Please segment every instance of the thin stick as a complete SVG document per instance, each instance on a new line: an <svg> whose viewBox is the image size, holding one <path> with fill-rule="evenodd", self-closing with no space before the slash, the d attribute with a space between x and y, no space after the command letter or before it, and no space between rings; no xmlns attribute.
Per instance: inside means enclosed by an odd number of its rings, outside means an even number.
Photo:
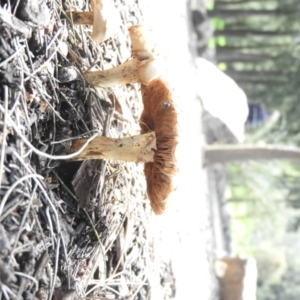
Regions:
<svg viewBox="0 0 300 300"><path fill-rule="evenodd" d="M38 185L42 192L45 198L48 202L55 216L55 219L57 228L57 232L59 233L61 232L59 220L58 216L57 211L54 206L51 200L42 183L38 180L40 175L38 175L34 173L33 172L24 161L18 152L14 151L13 154L19 161L22 165L26 171L30 173L35 181Z"/></svg>
<svg viewBox="0 0 300 300"><path fill-rule="evenodd" d="M35 153L40 156L45 157L49 159L56 160L68 160L73 158L80 154L84 149L92 140L98 136L98 134L95 135L86 140L86 141L79 150L73 153L68 155L64 155L56 156L50 155L35 148L27 139L16 125L9 115L7 115L7 119L8 123L12 126L15 131L26 145ZM5 110L1 104L0 105L0 110L5 114Z"/></svg>
<svg viewBox="0 0 300 300"><path fill-rule="evenodd" d="M33 282L35 286L34 293L36 293L38 289L38 284L37 280L33 277L27 274L20 272L15 271L14 273L15 275L24 277L32 281Z"/></svg>
<svg viewBox="0 0 300 300"><path fill-rule="evenodd" d="M34 188L32 190L30 199L25 211L23 215L21 223L19 227L13 248L14 250L17 246L17 244L19 241L20 236L22 231L23 231L23 227L29 213L32 203L33 199L36 195L35 193L37 188L37 184L35 184Z"/></svg>
<svg viewBox="0 0 300 300"><path fill-rule="evenodd" d="M27 180L31 178L37 178L42 179L44 178L40 175L36 174L30 174L23 176L24 177L18 179L8 190L2 199L0 206L0 215L1 215L6 202L8 199L8 198L10 195L20 183Z"/></svg>
<svg viewBox="0 0 300 300"><path fill-rule="evenodd" d="M56 280L58 268L59 253L60 243L61 236L59 236L56 247L55 248L57 249L55 257L55 261L54 272L53 274L54 276L53 280L52 285L50 288L50 294L48 299L52 299L52 296L54 292Z"/></svg>
<svg viewBox="0 0 300 300"><path fill-rule="evenodd" d="M5 84L4 87L4 115L3 134L3 139L1 148L0 167L0 189L1 191L1 186L3 170L4 161L6 144L7 125L7 120L8 102L8 88Z"/></svg>
<svg viewBox="0 0 300 300"><path fill-rule="evenodd" d="M16 52L6 59L0 63L0 68L3 66L19 54L21 51L22 50L26 47L24 46L26 45L22 46L19 48L18 49Z"/></svg>

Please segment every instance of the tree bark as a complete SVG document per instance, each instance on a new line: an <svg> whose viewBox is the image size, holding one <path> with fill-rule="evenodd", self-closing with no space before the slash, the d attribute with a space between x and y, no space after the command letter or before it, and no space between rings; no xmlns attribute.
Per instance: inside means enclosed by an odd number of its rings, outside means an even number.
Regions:
<svg viewBox="0 0 300 300"><path fill-rule="evenodd" d="M295 31L284 32L274 31L266 31L247 29L248 30L234 29L226 29L224 30L216 30L214 33L215 36L235 37L243 37L253 36L270 37L274 37L287 36L299 34Z"/></svg>
<svg viewBox="0 0 300 300"><path fill-rule="evenodd" d="M273 3L278 0L228 0L230 1L222 0L217 0L219 1L215 1L215 3L214 7L217 8L223 8L229 6L233 6L237 5L240 6L240 4L259 3L261 2L266 3L271 2ZM294 4L298 4L298 0L286 0L285 3L286 4L292 5Z"/></svg>
<svg viewBox="0 0 300 300"><path fill-rule="evenodd" d="M251 77L247 78L243 77L232 77L237 83L241 85L249 83L251 83L254 85L258 84L277 85L281 85L289 83L287 78L261 78L263 77L255 78Z"/></svg>
<svg viewBox="0 0 300 300"><path fill-rule="evenodd" d="M298 11L292 11L280 9L268 10L263 10L243 9L214 9L213 11L209 12L209 16L211 17L230 18L244 17L255 16L269 16L288 15L294 14Z"/></svg>
<svg viewBox="0 0 300 300"><path fill-rule="evenodd" d="M264 78L277 78L282 76L286 77L283 71L284 70L272 71L265 71L247 70L243 70L239 71L235 70L227 70L226 73L228 76L238 78L253 78L251 77L259 78L263 77Z"/></svg>
<svg viewBox="0 0 300 300"><path fill-rule="evenodd" d="M243 4L255 2L268 2L268 0L235 0L225 1L219 0L215 2L215 7L222 6L232 5L239 4ZM274 0L269 0L269 2L274 2Z"/></svg>
<svg viewBox="0 0 300 300"><path fill-rule="evenodd" d="M286 48L289 44L290 46L290 42L278 43L270 43L269 41L265 41L265 44L261 43L254 43L252 40L250 45L233 45L217 46L217 52L230 51L244 50L263 49L268 49L281 48L285 47Z"/></svg>
<svg viewBox="0 0 300 300"><path fill-rule="evenodd" d="M300 148L274 145L262 145L264 146L256 145L207 145L204 149L204 157L203 161L205 166L211 165L215 163L226 163L236 161L259 160L286 160L291 161L300 162Z"/></svg>
<svg viewBox="0 0 300 300"><path fill-rule="evenodd" d="M236 81L248 83L246 82L260 82L258 83L267 82L272 82L280 84L281 83L287 83L289 79L288 78L282 71L247 71L243 70L241 71L231 70L227 70L225 73L229 76Z"/></svg>
<svg viewBox="0 0 300 300"><path fill-rule="evenodd" d="M227 52L225 52L217 53L217 60L220 62L259 62L273 59L276 58L272 55L268 54L251 54L239 52L229 51Z"/></svg>

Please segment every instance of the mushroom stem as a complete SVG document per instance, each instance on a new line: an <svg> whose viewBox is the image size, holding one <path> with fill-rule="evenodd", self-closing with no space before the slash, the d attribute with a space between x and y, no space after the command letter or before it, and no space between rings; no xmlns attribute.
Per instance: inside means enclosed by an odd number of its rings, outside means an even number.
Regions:
<svg viewBox="0 0 300 300"><path fill-rule="evenodd" d="M163 62L161 57L156 52L156 46L153 38L149 31L144 26L138 25L134 25L129 28L130 37L132 42L132 58L122 64L107 70L102 71L89 71L83 74L88 82L94 85L104 87L108 87L121 84L134 83L140 83L147 85L153 80L161 76Z"/></svg>
<svg viewBox="0 0 300 300"><path fill-rule="evenodd" d="M143 60L157 56L157 47L155 39L153 34L150 30L150 29L142 25L134 25L129 28L129 32L132 46L132 55L133 57L137 57L140 61Z"/></svg>
<svg viewBox="0 0 300 300"><path fill-rule="evenodd" d="M155 59L150 58L142 61L136 58L131 58L133 59L128 60L122 64L107 70L89 71L84 73L84 76L89 83L97 86L106 87L110 87L115 85L133 83L141 83L147 86L151 81L159 76L159 65L160 61Z"/></svg>
<svg viewBox="0 0 300 300"><path fill-rule="evenodd" d="M105 87L109 87L114 85L131 83L138 82L139 77L138 74L138 59L131 59L126 61L126 62L122 64L107 70L89 71L84 73L86 80L91 84L98 86Z"/></svg>
<svg viewBox="0 0 300 300"><path fill-rule="evenodd" d="M115 34L118 30L120 23L120 16L118 11L114 5L114 2L110 0L91 0L92 12L80 12L76 11L74 12L67 12L68 16L73 19L73 23L76 25L92 25L93 27L91 38L96 41L102 42Z"/></svg>
<svg viewBox="0 0 300 300"><path fill-rule="evenodd" d="M90 142L79 155L74 158L74 160L102 159L109 159L126 161L137 162L152 162L154 154L156 150L156 137L154 131L148 133L140 135L130 137L120 138L110 138L102 136L97 137ZM77 139L73 141L70 151L75 152L79 150L83 146L87 139Z"/></svg>

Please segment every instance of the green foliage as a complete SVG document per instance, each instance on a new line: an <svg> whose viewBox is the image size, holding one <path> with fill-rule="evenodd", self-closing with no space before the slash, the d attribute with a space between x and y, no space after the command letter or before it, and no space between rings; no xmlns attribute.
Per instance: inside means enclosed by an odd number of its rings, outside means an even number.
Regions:
<svg viewBox="0 0 300 300"><path fill-rule="evenodd" d="M227 64L225 63L220 63L216 66L222 71L226 71L227 69Z"/></svg>
<svg viewBox="0 0 300 300"><path fill-rule="evenodd" d="M206 6L207 10L213 10L214 6L215 0L207 0L206 2Z"/></svg>
<svg viewBox="0 0 300 300"><path fill-rule="evenodd" d="M212 24L214 29L217 30L224 30L225 28L225 21L223 19L219 18L212 18L211 21Z"/></svg>
<svg viewBox="0 0 300 300"><path fill-rule="evenodd" d="M209 43L208 45L209 47L214 49L215 48L218 46L224 47L226 44L226 38L223 36L219 36L217 37L212 37L209 39Z"/></svg>
<svg viewBox="0 0 300 300"><path fill-rule="evenodd" d="M259 300L280 300L284 299L293 300L298 300L300 293L300 280L299 271L300 265L295 254L292 256L286 256L287 260L287 268L281 278L280 282L274 283L265 284L258 289L257 298Z"/></svg>
<svg viewBox="0 0 300 300"><path fill-rule="evenodd" d="M216 44L219 46L224 47L226 44L226 38L223 36L218 36L216 39Z"/></svg>
<svg viewBox="0 0 300 300"><path fill-rule="evenodd" d="M245 91L250 102L264 103L268 108L278 110L281 116L278 121L268 128L260 128L247 136L247 141L300 146L300 87L300 0L250 0L246 1L226 0L215 0L215 15L214 27L224 38L225 42L213 40L219 63ZM229 165L230 189L228 196L228 208L232 217L231 222L232 244L233 252L256 256L260 273L259 278L258 300L300 300L300 261L299 257L300 247L300 187L299 183L300 175L300 166L292 163L261 163L249 162L241 164L233 164ZM273 10L273 12L264 12L264 10Z"/></svg>
<svg viewBox="0 0 300 300"><path fill-rule="evenodd" d="M285 254L284 252L277 249L268 245L264 245L264 246L256 248L253 255L256 259L258 271L258 284L261 286L265 285L278 284L281 280L287 268L287 264Z"/></svg>
<svg viewBox="0 0 300 300"><path fill-rule="evenodd" d="M279 241L284 235L289 225L289 221L294 215L294 209L291 209L290 202L291 195L298 196L299 194L296 188L299 184L297 178L300 178L300 167L292 164L283 162L271 163L248 162L241 164L231 164L229 167L230 191L227 196L228 202L228 209L233 218L231 222L232 238L232 247L236 253L244 252L251 254L256 245L270 239L271 236L274 241Z"/></svg>
<svg viewBox="0 0 300 300"><path fill-rule="evenodd" d="M208 47L212 49L215 49L216 47L216 42L214 37L210 37L208 43Z"/></svg>
<svg viewBox="0 0 300 300"><path fill-rule="evenodd" d="M231 75L244 90L251 101L263 103L268 107L279 110L282 115L282 123L275 127L273 133L279 131L283 143L289 142L300 147L300 137L299 133L300 123L300 107L299 103L300 93L299 85L300 79L300 1L296 0L235 1L227 0L215 0L215 9L219 14L214 15L213 23L215 30L221 30L223 39L211 41L210 45L216 48L219 63L226 62L226 70L237 75ZM246 34L234 35L228 34L227 30L244 30ZM253 71L247 78L239 76L238 72ZM258 35L259 31L269 31L275 33L268 36ZM259 72L269 72L269 75L259 76ZM238 13L250 11L248 15ZM284 134L282 130L282 124L285 123ZM251 57L256 56L256 60L251 61ZM242 60L238 57L250 57ZM226 57L231 59L226 61ZM233 60L234 56L238 59Z"/></svg>
<svg viewBox="0 0 300 300"><path fill-rule="evenodd" d="M218 36L216 37L211 37L209 41L209 47L211 48L215 48L218 46L224 47L226 44L226 38L223 36ZM215 30L224 30L225 26L225 23L223 19L219 18L212 18L211 21L212 25Z"/></svg>
<svg viewBox="0 0 300 300"><path fill-rule="evenodd" d="M231 222L232 248L234 253L252 255L257 259L259 285L257 295L257 300L278 300L287 299L295 300L300 298L299 278L300 262L298 255L300 249L299 229L300 219L300 209L295 209L289 204L291 195L299 200L299 190L300 166L287 162L269 163L248 162L241 164L233 164L228 167L231 191L227 193L229 211L232 217ZM299 222L292 227L291 220Z"/></svg>

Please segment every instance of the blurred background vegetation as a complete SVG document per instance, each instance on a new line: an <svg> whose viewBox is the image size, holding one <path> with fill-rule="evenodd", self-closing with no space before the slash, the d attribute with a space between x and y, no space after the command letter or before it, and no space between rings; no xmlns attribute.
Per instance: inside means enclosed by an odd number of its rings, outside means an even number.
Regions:
<svg viewBox="0 0 300 300"><path fill-rule="evenodd" d="M207 2L209 13L214 29L214 37L209 40L209 48L214 49L218 66L237 82L247 95L249 103L260 104L268 110L280 112L280 117L269 126L265 124L260 126L248 127L246 142L300 146L300 88L300 0L211 0ZM232 253L252 255L257 259L259 274L258 283L258 300L300 300L300 238L300 165L287 162L264 162L250 161L227 165L230 184L226 194L228 206L231 215Z"/></svg>

